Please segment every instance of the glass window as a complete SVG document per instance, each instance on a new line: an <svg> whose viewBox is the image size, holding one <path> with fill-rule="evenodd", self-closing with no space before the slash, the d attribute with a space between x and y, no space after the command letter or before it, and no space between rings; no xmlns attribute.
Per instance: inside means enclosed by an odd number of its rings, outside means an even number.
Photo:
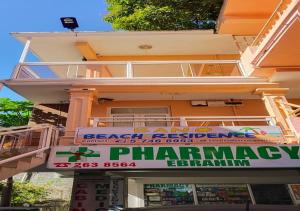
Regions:
<svg viewBox="0 0 300 211"><path fill-rule="evenodd" d="M300 200L300 184L292 184L290 185L291 189L292 190L296 200Z"/></svg>
<svg viewBox="0 0 300 211"><path fill-rule="evenodd" d="M157 108L148 107L132 108L125 107L121 108L111 108L111 115L113 118L113 122L112 126L115 127L162 127L169 126L170 122L167 121L169 116L169 109L166 107L155 107Z"/></svg>
<svg viewBox="0 0 300 211"><path fill-rule="evenodd" d="M292 204L292 202L291 198L289 194L287 185L281 184L254 184L256 185L251 185L251 188L257 205L258 204Z"/></svg>
<svg viewBox="0 0 300 211"><path fill-rule="evenodd" d="M192 186L188 184L144 184L145 207L162 206L183 205L190 205L194 204Z"/></svg>
<svg viewBox="0 0 300 211"><path fill-rule="evenodd" d="M133 125L134 115L114 115L113 118L113 127L133 127Z"/></svg>
<svg viewBox="0 0 300 211"><path fill-rule="evenodd" d="M196 191L199 205L200 204L245 204L249 199L250 201L250 196L248 190L247 185L241 184L242 185L236 184L238 185L232 184L200 184L196 184Z"/></svg>
<svg viewBox="0 0 300 211"><path fill-rule="evenodd" d="M145 119L145 126L150 127L164 127L168 126L168 124L166 115L155 115L155 117L154 119L152 115L144 115Z"/></svg>
<svg viewBox="0 0 300 211"><path fill-rule="evenodd" d="M167 107L160 107L154 108L148 107L132 108L128 108L124 107L126 108L111 108L111 114L149 114L147 113L156 114L168 114L169 112Z"/></svg>

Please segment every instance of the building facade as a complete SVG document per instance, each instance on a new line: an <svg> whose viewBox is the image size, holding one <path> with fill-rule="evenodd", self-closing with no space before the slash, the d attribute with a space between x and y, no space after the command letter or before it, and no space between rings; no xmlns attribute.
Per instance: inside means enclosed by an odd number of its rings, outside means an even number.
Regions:
<svg viewBox="0 0 300 211"><path fill-rule="evenodd" d="M57 171L74 178L72 206L74 211L84 208L91 210L110 207L140 207L215 204L245 204L248 200L253 204L300 204L300 154L299 150L300 126L300 67L299 58L300 41L299 0L282 0L253 1L225 0L218 21L217 30L142 32L55 32L11 33L14 37L25 44L24 50L10 79L2 81L3 84L35 103L35 109L29 126L19 129L7 129L2 131L0 171L2 179L32 169L44 171ZM39 61L30 61L30 52L37 57Z"/></svg>

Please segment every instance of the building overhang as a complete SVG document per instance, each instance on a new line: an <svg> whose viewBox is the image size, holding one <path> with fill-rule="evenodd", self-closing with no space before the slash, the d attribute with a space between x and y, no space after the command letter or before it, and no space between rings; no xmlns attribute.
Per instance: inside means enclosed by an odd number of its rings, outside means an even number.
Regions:
<svg viewBox="0 0 300 211"><path fill-rule="evenodd" d="M45 80L41 79L27 80L8 80L2 81L3 84L28 99L36 103L57 103L69 100L68 91L73 88L81 88L83 89L94 88L96 97L112 98L116 100L181 100L204 99L228 99L232 98L239 99L259 98L259 96L253 95L254 91L258 88L273 88L278 87L278 83L272 83L268 82L264 79L254 78L233 77L229 79L222 77L213 77L211 78L170 78L158 80L154 78L124 79L97 79L57 80Z"/></svg>
<svg viewBox="0 0 300 211"><path fill-rule="evenodd" d="M37 32L17 32L11 33L15 38L24 43L29 39L31 39L30 48L33 53L38 56L41 61L53 62L68 61L82 61L83 55L88 60L128 60L134 57L146 60L150 57L163 56L166 58L169 56L184 56L191 55L230 55L238 54L238 50L231 35L222 35L216 34L211 30L192 30L190 31L162 31L140 32ZM150 47L147 48L143 47L146 45ZM175 59L180 60L180 58L176 57Z"/></svg>

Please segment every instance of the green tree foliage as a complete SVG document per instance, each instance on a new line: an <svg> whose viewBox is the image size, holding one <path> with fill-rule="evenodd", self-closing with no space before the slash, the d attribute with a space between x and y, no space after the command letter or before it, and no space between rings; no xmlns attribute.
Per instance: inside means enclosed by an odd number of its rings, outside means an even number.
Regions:
<svg viewBox="0 0 300 211"><path fill-rule="evenodd" d="M133 31L139 31L146 30L144 31L161 30L181 30L204 29L211 29L215 27L216 20L219 14L223 0L107 0L108 8L109 13L104 18L104 20L112 24L114 29L123 29Z"/></svg>
<svg viewBox="0 0 300 211"><path fill-rule="evenodd" d="M13 184L13 188L11 205L14 206L21 206L25 204L34 205L32 204L40 203L46 200L48 193L47 191L48 187L47 185L35 185L32 183L28 182L24 183L20 182L14 182ZM4 183L0 183L0 189L4 188Z"/></svg>
<svg viewBox="0 0 300 211"><path fill-rule="evenodd" d="M22 126L27 124L29 120L33 106L33 104L29 101L13 101L7 98L0 98L0 127L1 127Z"/></svg>

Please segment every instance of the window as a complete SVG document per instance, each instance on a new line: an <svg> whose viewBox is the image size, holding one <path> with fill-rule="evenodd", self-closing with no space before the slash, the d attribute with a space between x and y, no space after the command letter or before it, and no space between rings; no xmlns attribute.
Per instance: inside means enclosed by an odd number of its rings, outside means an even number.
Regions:
<svg viewBox="0 0 300 211"><path fill-rule="evenodd" d="M287 185L283 184L254 184L256 185L251 185L251 187L255 200L257 204L292 204L292 202L291 198L289 194Z"/></svg>
<svg viewBox="0 0 300 211"><path fill-rule="evenodd" d="M194 202L192 186L188 184L144 184L144 188L145 204L146 207L161 206L186 205L190 205L194 204Z"/></svg>
<svg viewBox="0 0 300 211"><path fill-rule="evenodd" d="M111 115L113 119L112 127L145 127L143 126L149 127L161 127L168 126L170 125L170 121L168 121L169 113L169 109L166 107L154 107L156 108L150 107L130 108L126 108L125 107L121 108L111 108Z"/></svg>
<svg viewBox="0 0 300 211"><path fill-rule="evenodd" d="M196 184L196 191L199 205L200 204L246 204L249 199L250 201L250 197L247 186L248 185L242 184Z"/></svg>

